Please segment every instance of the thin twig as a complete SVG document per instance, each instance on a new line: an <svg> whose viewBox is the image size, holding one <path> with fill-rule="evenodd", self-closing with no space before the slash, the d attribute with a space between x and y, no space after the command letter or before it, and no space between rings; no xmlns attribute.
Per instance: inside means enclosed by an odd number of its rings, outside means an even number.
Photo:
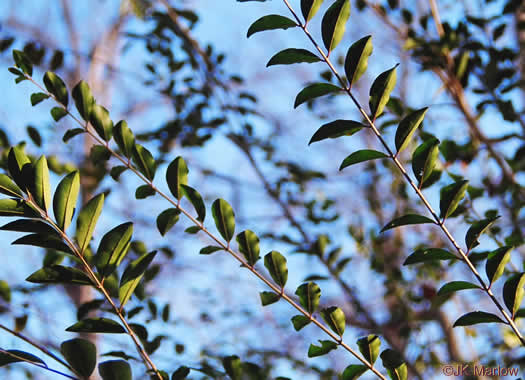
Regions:
<svg viewBox="0 0 525 380"><path fill-rule="evenodd" d="M81 380L77 378L51 368L44 364L38 362L32 361L24 357L17 355L16 354L0 348L0 353L7 355L19 361L25 362L43 369L54 373L70 379L77 380Z"/></svg>

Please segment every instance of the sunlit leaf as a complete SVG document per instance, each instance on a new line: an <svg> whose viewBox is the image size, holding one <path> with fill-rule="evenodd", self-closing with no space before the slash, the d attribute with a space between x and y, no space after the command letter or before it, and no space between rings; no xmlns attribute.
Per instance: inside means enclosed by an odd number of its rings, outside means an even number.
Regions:
<svg viewBox="0 0 525 380"><path fill-rule="evenodd" d="M77 221L76 238L81 255L86 250L90 243L97 222L102 210L105 197L103 192L89 200L81 210L78 216Z"/></svg>
<svg viewBox="0 0 525 380"><path fill-rule="evenodd" d="M355 380L357 379L369 369L365 366L363 365L359 365L353 364L346 367L341 376L341 380Z"/></svg>
<svg viewBox="0 0 525 380"><path fill-rule="evenodd" d="M389 375L392 380L407 380L407 367L399 353L391 349L387 349L382 352L380 356L382 360L383 365L387 370Z"/></svg>
<svg viewBox="0 0 525 380"><path fill-rule="evenodd" d="M260 251L259 244L259 239L257 235L253 231L249 230L245 230L237 235L236 239L239 247L239 251L242 253L246 260L249 265L252 266L258 261L260 257L259 255Z"/></svg>
<svg viewBox="0 0 525 380"><path fill-rule="evenodd" d="M344 66L346 75L349 83L349 87L356 83L362 75L366 72L368 65L368 60L373 51L372 36L368 36L364 37L352 44L347 53Z"/></svg>
<svg viewBox="0 0 525 380"><path fill-rule="evenodd" d="M440 208L441 218L445 219L451 215L457 208L460 202L463 198L466 192L468 186L469 180L463 180L451 184L446 186L441 189L440 200Z"/></svg>
<svg viewBox="0 0 525 380"><path fill-rule="evenodd" d="M299 298L301 305L306 309L309 314L312 314L318 308L321 294L321 289L317 284L313 282L309 282L301 285L298 287L295 293Z"/></svg>
<svg viewBox="0 0 525 380"><path fill-rule="evenodd" d="M379 336L371 334L365 337L361 338L357 341L357 344L361 353L362 353L366 360L372 364L374 364L377 359L379 355L381 342Z"/></svg>
<svg viewBox="0 0 525 380"><path fill-rule="evenodd" d="M57 187L53 200L53 209L57 225L63 232L67 229L72 220L80 188L80 179L78 171L74 171L64 177Z"/></svg>
<svg viewBox="0 0 525 380"><path fill-rule="evenodd" d="M187 178L189 170L188 169L186 163L182 157L178 156L171 162L167 169L166 174L166 180L169 188L173 196L180 200L184 194L181 185L187 185Z"/></svg>
<svg viewBox="0 0 525 380"><path fill-rule="evenodd" d="M411 113L402 119L396 131L395 140L395 145L398 153L407 147L410 142L413 135L416 130L421 124L423 120L428 109L426 107L415 111Z"/></svg>
<svg viewBox="0 0 525 380"><path fill-rule="evenodd" d="M371 87L370 92L369 106L371 111L372 116L372 120L375 120L378 116L382 114L385 106L386 105L395 86L397 78L396 72L397 64L396 66L380 74L374 81Z"/></svg>
<svg viewBox="0 0 525 380"><path fill-rule="evenodd" d="M226 241L230 242L233 237L235 229L235 216L233 210L229 204L225 200L221 199L217 199L212 205L212 212L215 223L217 229L221 235Z"/></svg>
<svg viewBox="0 0 525 380"><path fill-rule="evenodd" d="M80 115L84 120L88 121L91 113L92 108L95 103L95 99L94 99L88 84L84 81L80 81L72 90L72 96L74 100L77 109Z"/></svg>
<svg viewBox="0 0 525 380"><path fill-rule="evenodd" d="M322 19L322 37L325 47L329 54L340 42L344 34L346 27L346 23L350 15L350 0L337 0L328 9Z"/></svg>
<svg viewBox="0 0 525 380"><path fill-rule="evenodd" d="M298 331L300 330L311 322L310 318L307 317L303 315L297 315L293 317L292 318L291 320L293 324L295 330Z"/></svg>
<svg viewBox="0 0 525 380"><path fill-rule="evenodd" d="M436 162L439 152L439 140L435 138L430 138L423 143L419 146L415 150L412 157L412 166L413 172L416 178L421 185L432 175Z"/></svg>
<svg viewBox="0 0 525 380"><path fill-rule="evenodd" d="M324 0L301 0L301 10L306 23L307 22L310 21L315 15L318 11L320 7Z"/></svg>
<svg viewBox="0 0 525 380"><path fill-rule="evenodd" d="M511 257L511 252L514 247L508 246L504 246L493 251L489 254L486 263L485 270L490 284L496 281L503 273L506 265L509 261Z"/></svg>
<svg viewBox="0 0 525 380"><path fill-rule="evenodd" d="M325 309L321 310L321 315L323 319L328 325L330 329L340 336L342 336L345 330L346 320L344 312L338 307L333 306Z"/></svg>
<svg viewBox="0 0 525 380"><path fill-rule="evenodd" d="M21 190L7 175L0 173L0 193L10 196L15 197L22 197L23 195Z"/></svg>
<svg viewBox="0 0 525 380"><path fill-rule="evenodd" d="M143 146L135 143L132 155L133 162L137 165L138 170L149 180L152 181L154 178L156 170L156 162L149 150L148 150Z"/></svg>
<svg viewBox="0 0 525 380"><path fill-rule="evenodd" d="M516 273L506 280L503 289L503 297L505 304L512 315L514 317L515 314L520 307L524 294L525 277L525 273Z"/></svg>
<svg viewBox="0 0 525 380"><path fill-rule="evenodd" d="M321 346L317 346L313 344L310 345L308 351L308 357L316 357L320 356L325 355L331 351L337 349L338 345L334 342L329 340L318 340L321 344Z"/></svg>
<svg viewBox="0 0 525 380"><path fill-rule="evenodd" d="M58 102L67 107L69 98L68 97L68 92L66 86L64 82L58 75L51 71L47 71L44 76L43 79L44 84L48 92L52 94Z"/></svg>
<svg viewBox="0 0 525 380"><path fill-rule="evenodd" d="M130 158L133 153L133 149L135 145L135 138L131 130L128 126L126 121L121 120L115 125L113 129L113 133L114 139L122 153L125 157Z"/></svg>
<svg viewBox="0 0 525 380"><path fill-rule="evenodd" d="M228 356L223 358L222 362L225 370L228 375L233 380L241 380L243 372L242 365L240 358L238 356L232 355L233 356Z"/></svg>
<svg viewBox="0 0 525 380"><path fill-rule="evenodd" d="M129 264L125 270L121 278L119 288L119 299L122 308L126 304L135 290L143 276L146 270L156 255L156 251L152 251L143 255Z"/></svg>
<svg viewBox="0 0 525 380"><path fill-rule="evenodd" d="M93 127L97 133L104 141L108 141L111 139L113 132L113 122L110 117L109 112L106 108L97 104L94 104L91 109L90 116L89 120Z"/></svg>
<svg viewBox="0 0 525 380"><path fill-rule="evenodd" d="M129 248L133 231L133 224L129 222L128 223L124 223L114 228L105 234L102 239L98 248L96 256L96 265L100 274L104 277L109 276L118 266L127 253Z"/></svg>

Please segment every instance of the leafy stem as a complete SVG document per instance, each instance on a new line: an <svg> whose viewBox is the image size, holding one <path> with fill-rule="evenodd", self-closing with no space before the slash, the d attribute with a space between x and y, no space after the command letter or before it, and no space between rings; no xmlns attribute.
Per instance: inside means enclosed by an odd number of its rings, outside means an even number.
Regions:
<svg viewBox="0 0 525 380"><path fill-rule="evenodd" d="M27 363L43 369L54 373L62 376L66 378L75 380L79 380L79 378L72 376L57 370L51 368L44 364L30 360L29 359L12 352L0 348L0 353L11 357L16 361L26 362Z"/></svg>

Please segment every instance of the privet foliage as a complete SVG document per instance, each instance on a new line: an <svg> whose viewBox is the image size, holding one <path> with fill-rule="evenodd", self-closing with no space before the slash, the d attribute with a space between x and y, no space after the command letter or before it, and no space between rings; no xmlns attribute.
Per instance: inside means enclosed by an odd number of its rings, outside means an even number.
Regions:
<svg viewBox="0 0 525 380"><path fill-rule="evenodd" d="M261 17L248 29L248 37L267 30L301 28L313 44L314 51L301 48L288 48L274 55L266 66L311 63L328 65L334 82L311 83L298 93L294 107L328 95L347 95L361 113L361 120L335 120L321 126L310 139L310 143L362 133L372 133L377 139L379 149L363 149L350 153L341 163L339 169L374 160L390 161L426 209L426 215L412 213L395 216L380 232L408 225L430 224L442 232L455 251L434 247L419 248L405 258L404 265L448 261L465 265L475 278L476 283L460 280L449 281L436 294L445 298L459 291L470 290L483 291L498 313L474 310L459 317L453 326L470 326L483 323L504 323L521 343L525 343L516 323L524 294L525 272L507 273L506 266L511 260L512 244L505 245L478 258L471 253L479 244L480 236L489 232L499 218L497 214L473 221L464 235L464 249L448 229L447 222L463 212L462 203L469 192L475 191L466 179L451 175L452 182L440 188L439 214L424 194L425 189L436 186L442 174L438 152L451 152L434 136L417 134L429 109L412 110L401 116L392 142L387 141L378 123L394 102L392 95L397 79L397 65L377 75L369 90L368 111L364 110L351 88L368 69L368 61L373 58L372 36L362 37L348 48L342 69L346 77L339 73L330 57L342 40L352 7L349 0L333 0L320 19L323 48L308 32L308 23L317 16L323 1L301 0L300 5L301 15L285 0L292 18L274 14ZM159 233L165 236L183 216L194 224L185 232L206 234L211 244L199 250L204 256L224 250L270 289L259 294L263 306L285 301L299 313L290 319L294 329L299 331L311 323L329 337L309 346L307 357L323 356L338 348L345 350L359 363L349 364L340 375L342 379L356 379L368 372L379 378L408 379L408 367L402 354L382 344L383 337L374 334L359 338L353 345L343 340L348 319L340 306L321 307L321 288L314 280L306 281L294 290L286 288L288 276L287 258L274 249L263 256L265 272L260 263L260 237L252 230L236 231L235 211L225 199L217 199L208 206L198 190L190 186L189 168L183 157L178 156L167 165L166 176L160 180L156 174L163 163L141 144L125 121L113 122L109 110L96 102L87 83L81 80L70 92L61 78L51 70L44 74L42 87L33 76L33 63L24 51L13 50L14 67L9 68L17 83L29 80L41 89L30 98L32 106L48 100L57 103L50 112L55 122L68 115L77 125L64 133L64 142L87 133L97 142L91 154L98 161L107 161L111 157L120 164L111 169L112 177L117 178L125 171L130 171L144 183L135 190L137 200L157 195L165 199L167 208L157 216L156 223ZM50 249L70 257L75 265L47 264L27 278L29 282L48 285L59 284L92 286L103 299L90 307L98 316L89 316L84 312L78 322L65 329L71 332L106 334L128 334L152 379L184 379L194 371L188 366L181 366L169 374L156 366L150 356L155 350L155 341L148 341L146 328L129 322L134 312L125 306L133 296L140 298L148 269L155 261L157 251L141 252L133 259L128 257L132 246L133 222L124 222L105 232L96 251L91 242L99 217L103 217L105 194L95 195L76 211L80 189L80 174L77 170L67 171L53 192L46 155L36 159L26 154L23 146L12 146L7 154L7 174L0 174L0 192L7 197L0 199L0 216L15 218L0 229L27 233L12 244L29 245ZM98 367L98 373L104 380L133 378L128 353L115 355L119 360L97 361L97 347L86 339L77 338L60 343L60 349L63 359L50 357L60 362L77 378L88 378ZM339 249L326 253L327 239L321 235L306 250L320 257L337 276L349 260L338 260ZM25 362L53 371L42 359L24 351L1 349L0 365ZM231 379L241 379L254 368L235 355L222 358L223 370ZM400 154L411 149L412 175L405 167ZM216 230L204 227L209 206ZM492 285L501 278L502 294L492 292ZM157 186L158 181L164 181L171 194L163 193ZM485 264L486 281L475 266ZM183 198L194 208L189 211L181 205ZM464 70L460 64L457 74L460 78ZM71 95L76 110L68 105ZM76 231L71 233L71 226L76 219ZM381 357L382 367L375 365Z"/></svg>

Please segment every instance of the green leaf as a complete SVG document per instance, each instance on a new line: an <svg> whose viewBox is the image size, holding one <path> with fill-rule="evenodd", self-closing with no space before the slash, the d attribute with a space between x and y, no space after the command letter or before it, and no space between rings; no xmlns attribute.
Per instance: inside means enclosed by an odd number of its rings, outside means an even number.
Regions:
<svg viewBox="0 0 525 380"><path fill-rule="evenodd" d="M92 161L95 166L104 166L107 160L108 161L111 157L111 153L105 146L101 145L92 145L89 156L91 161Z"/></svg>
<svg viewBox="0 0 525 380"><path fill-rule="evenodd" d="M283 255L277 251L272 251L265 255L264 260L264 264L271 276L274 281L282 288L284 287L286 283L288 278L288 274L287 261Z"/></svg>
<svg viewBox="0 0 525 380"><path fill-rule="evenodd" d="M48 99L49 97L50 96L45 93L40 92L36 93L31 94L30 101L31 101L31 105L34 106L40 103L44 100Z"/></svg>
<svg viewBox="0 0 525 380"><path fill-rule="evenodd" d="M152 181L154 178L156 170L156 164L155 160L150 152L143 146L135 143L132 155L132 161L136 164L138 169L148 180Z"/></svg>
<svg viewBox="0 0 525 380"><path fill-rule="evenodd" d="M10 196L15 197L23 197L22 191L21 190L7 175L3 174L0 173L0 193Z"/></svg>
<svg viewBox="0 0 525 380"><path fill-rule="evenodd" d="M395 140L395 145L398 153L407 147L410 142L413 135L416 130L421 124L423 120L428 109L427 107L420 109L415 111L403 118L398 127L396 131Z"/></svg>
<svg viewBox="0 0 525 380"><path fill-rule="evenodd" d="M31 161L25 153L22 147L16 146L9 149L7 164L9 172L11 177L19 187L25 191L29 184L32 171Z"/></svg>
<svg viewBox="0 0 525 380"><path fill-rule="evenodd" d="M525 272L523 273L517 273L513 275L508 279L506 281L503 288L503 298L506 306L511 313L513 318L515 315L521 304L524 294L525 276Z"/></svg>
<svg viewBox="0 0 525 380"><path fill-rule="evenodd" d="M451 294L461 290L472 289L482 289L478 285L463 281L452 281L442 286L439 290L437 294L439 296L447 296Z"/></svg>
<svg viewBox="0 0 525 380"><path fill-rule="evenodd" d="M0 367L4 366L8 364L19 362L31 362L40 364L47 367L46 363L41 359L34 355L23 351L17 350L5 350L8 352L0 352Z"/></svg>
<svg viewBox="0 0 525 380"><path fill-rule="evenodd" d="M389 156L381 152L373 150L367 150L359 150L351 154L345 158L340 166L339 171L351 165L371 160L383 158L388 158Z"/></svg>
<svg viewBox="0 0 525 380"><path fill-rule="evenodd" d="M144 199L148 197L153 196L156 194L155 190L150 186L152 185L140 185L136 190L135 195L136 199Z"/></svg>
<svg viewBox="0 0 525 380"><path fill-rule="evenodd" d="M124 223L114 228L103 236L96 255L96 265L99 272L103 277L106 277L113 273L127 253L129 248L133 231L133 223L130 222Z"/></svg>
<svg viewBox="0 0 525 380"><path fill-rule="evenodd" d="M42 138L40 134L36 128L32 126L27 126L26 130L27 130L28 135L33 143L37 146L40 147L42 146Z"/></svg>
<svg viewBox="0 0 525 380"><path fill-rule="evenodd" d="M109 115L109 111L104 107L97 104L94 104L91 109L89 118L90 122L97 133L103 140L107 142L111 139L113 130L113 122Z"/></svg>
<svg viewBox="0 0 525 380"><path fill-rule="evenodd" d="M481 234L482 234L500 217L498 216L489 218L478 221L472 224L468 230L465 237L465 241L468 251L475 247L479 245L479 241L478 240Z"/></svg>
<svg viewBox="0 0 525 380"><path fill-rule="evenodd" d="M353 84L357 82L362 75L366 72L368 65L368 60L373 51L372 36L369 35L364 37L352 44L347 53L344 66L346 75L349 83L349 88L351 88Z"/></svg>
<svg viewBox="0 0 525 380"><path fill-rule="evenodd" d="M75 209L80 187L80 179L78 171L74 171L64 177L62 181L58 185L53 198L53 209L57 225L62 231L66 231L72 220Z"/></svg>
<svg viewBox="0 0 525 380"><path fill-rule="evenodd" d="M90 116L95 100L92 94L88 84L84 81L80 81L72 90L72 96L74 100L77 109L80 115L84 120L89 121Z"/></svg>
<svg viewBox="0 0 525 380"><path fill-rule="evenodd" d="M75 129L70 129L66 131L63 137L63 141L66 142L67 142L72 138L80 134L86 133L84 129L80 128L73 128Z"/></svg>
<svg viewBox="0 0 525 380"><path fill-rule="evenodd" d="M490 284L496 281L503 273L506 265L509 261L511 257L511 252L514 247L508 246L504 246L493 251L489 254L486 263L485 270Z"/></svg>
<svg viewBox="0 0 525 380"><path fill-rule="evenodd" d="M418 224L426 224L430 223L432 224L436 224L434 220L424 216L416 214L408 214L403 216L402 216L395 219L390 222L382 228L381 232L394 228L396 228L400 226Z"/></svg>
<svg viewBox="0 0 525 380"><path fill-rule="evenodd" d="M371 112L372 116L372 120L375 120L378 116L382 114L385 106L389 102L390 95L395 86L397 78L396 69L397 65L393 67L393 68L382 73L376 78L371 87L370 92L369 105Z"/></svg>
<svg viewBox="0 0 525 380"><path fill-rule="evenodd" d="M161 235L163 236L176 224L179 219L180 211L174 208L170 208L165 210L158 216L156 221L157 227Z"/></svg>
<svg viewBox="0 0 525 380"><path fill-rule="evenodd" d="M357 342L360 351L368 362L374 364L377 359L379 355L381 342L377 335L369 335L366 337L360 338Z"/></svg>
<svg viewBox="0 0 525 380"><path fill-rule="evenodd" d="M343 311L338 307L333 306L325 309L321 310L321 315L323 319L328 325L331 329L333 331L340 336L342 336L345 330L346 322L345 315Z"/></svg>
<svg viewBox="0 0 525 380"><path fill-rule="evenodd" d="M87 202L80 212L77 219L76 240L77 240L80 253L83 254L89 245L97 222L103 208L105 197L103 192Z"/></svg>
<svg viewBox="0 0 525 380"><path fill-rule="evenodd" d="M143 276L147 268L150 264L156 255L156 251L152 251L141 256L137 259L131 262L127 267L124 272L120 281L119 292L119 297L121 308L126 304L135 290Z"/></svg>
<svg viewBox="0 0 525 380"><path fill-rule="evenodd" d="M185 366L180 366L172 375L171 380L181 380L186 379L190 372L190 368L189 368Z"/></svg>
<svg viewBox="0 0 525 380"><path fill-rule="evenodd" d="M441 189L440 196L440 208L441 218L445 219L451 215L457 208L460 202L463 198L467 190L469 181L467 180L461 180L446 186Z"/></svg>
<svg viewBox="0 0 525 380"><path fill-rule="evenodd" d="M92 374L96 366L96 346L91 342L87 340L79 338L64 341L61 345L60 350L66 360L77 373L87 378Z"/></svg>
<svg viewBox="0 0 525 380"><path fill-rule="evenodd" d="M48 92L52 94L56 99L60 103L66 108L68 104L68 92L65 84L63 80L57 75L54 72L48 71L44 74L43 80L44 84Z"/></svg>
<svg viewBox="0 0 525 380"><path fill-rule="evenodd" d="M0 230L12 231L23 232L28 232L39 233L43 235L56 235L55 229L40 220L20 219L15 221L8 223L0 228Z"/></svg>
<svg viewBox="0 0 525 380"><path fill-rule="evenodd" d="M303 284L298 287L295 293L299 298L301 304L306 310L310 315L318 309L321 293L321 289L316 283L312 282L307 283Z"/></svg>
<svg viewBox="0 0 525 380"><path fill-rule="evenodd" d="M225 200L221 199L216 199L212 205L212 213L215 223L216 227L223 238L229 243L233 237L235 229L235 216L233 210L229 204Z"/></svg>
<svg viewBox="0 0 525 380"><path fill-rule="evenodd" d="M195 234L201 231L201 228L198 226L191 226L187 228L186 228L184 232L191 234Z"/></svg>
<svg viewBox="0 0 525 380"><path fill-rule="evenodd" d="M110 319L106 318L87 318L82 320L67 328L66 331L70 332L85 333L124 333L127 331L119 323Z"/></svg>
<svg viewBox="0 0 525 380"><path fill-rule="evenodd" d="M330 123L325 124L318 129L312 137L309 144L329 138L335 138L343 136L350 136L354 134L359 131L366 126L361 123L355 121L347 120L337 120Z"/></svg>
<svg viewBox="0 0 525 380"><path fill-rule="evenodd" d="M321 344L321 346L316 346L312 343L309 347L308 353L308 357L316 357L328 354L331 351L337 349L337 343L334 342L329 340L318 340Z"/></svg>
<svg viewBox="0 0 525 380"><path fill-rule="evenodd" d="M58 284L92 285L92 283L85 273L78 269L71 267L67 267L59 265L49 265L38 270L25 279L30 283Z"/></svg>
<svg viewBox="0 0 525 380"><path fill-rule="evenodd" d="M70 247L63 242L58 236L54 235L35 234L31 234L22 237L11 243L14 245L29 245L43 248L48 249L52 249L56 250L70 254L73 254Z"/></svg>
<svg viewBox="0 0 525 380"><path fill-rule="evenodd" d="M120 175L128 169L126 166L120 165L121 166L116 166L112 167L110 171L110 175L115 181L119 181Z"/></svg>
<svg viewBox="0 0 525 380"><path fill-rule="evenodd" d="M322 22L322 38L329 55L340 42L344 34L346 26L346 23L350 15L350 0L338 0L332 4L323 17Z"/></svg>
<svg viewBox="0 0 525 380"><path fill-rule="evenodd" d="M301 0L301 10L306 23L312 19L318 11L320 7L324 0Z"/></svg>
<svg viewBox="0 0 525 380"><path fill-rule="evenodd" d="M23 51L17 50L13 50L12 55L13 53L13 58L17 67L21 69L23 73L29 76L32 76L33 70L33 66L31 62L27 56Z"/></svg>
<svg viewBox="0 0 525 380"><path fill-rule="evenodd" d="M205 219L206 214L206 210L204 202L202 197L198 191L191 187L183 184L180 185L182 192L183 196L184 196L188 199L195 209L197 213L197 217L196 219L202 223Z"/></svg>
<svg viewBox="0 0 525 380"><path fill-rule="evenodd" d="M303 315L297 315L293 317L292 317L291 321L292 321L294 328L296 331L300 331L300 330L311 322L310 318L307 317Z"/></svg>
<svg viewBox="0 0 525 380"><path fill-rule="evenodd" d="M454 327L465 326L469 326L482 323L506 323L496 315L489 313L480 311L471 312L466 314L457 319L453 326Z"/></svg>
<svg viewBox="0 0 525 380"><path fill-rule="evenodd" d="M0 216L28 216L27 213L28 210L23 201L15 199L0 199Z"/></svg>
<svg viewBox="0 0 525 380"><path fill-rule="evenodd" d="M237 235L236 239L239 247L239 251L243 254L248 264L253 267L260 258L259 254L260 252L259 243L259 239L257 235L253 231L249 230L245 230Z"/></svg>
<svg viewBox="0 0 525 380"><path fill-rule="evenodd" d="M295 108L304 103L313 99L332 93L337 92L343 90L339 87L328 83L316 83L306 87L300 91L295 100L294 107Z"/></svg>
<svg viewBox="0 0 525 380"><path fill-rule="evenodd" d="M10 303L11 301L11 290L9 284L4 280L0 280L0 298L4 300L6 303Z"/></svg>
<svg viewBox="0 0 525 380"><path fill-rule="evenodd" d="M135 145L135 138L133 134L126 121L120 120L114 127L113 133L114 139L122 153L125 157L130 158L133 153L133 149Z"/></svg>
<svg viewBox="0 0 525 380"><path fill-rule="evenodd" d="M430 138L420 145L416 149L413 154L412 159L412 166L413 172L420 185L421 186L432 175L436 162L439 152L439 140L435 138Z"/></svg>
<svg viewBox="0 0 525 380"><path fill-rule="evenodd" d="M383 364L392 380L407 380L407 367L399 353L391 349L387 349L382 352L380 356L382 360Z"/></svg>
<svg viewBox="0 0 525 380"><path fill-rule="evenodd" d="M242 365L241 361L239 357L235 355L231 356L228 356L223 358L222 362L225 370L232 380L241 380L243 371L242 369Z"/></svg>
<svg viewBox="0 0 525 380"><path fill-rule="evenodd" d="M199 254L208 255L224 249L224 248L216 246L206 246L200 250Z"/></svg>
<svg viewBox="0 0 525 380"><path fill-rule="evenodd" d="M98 369L99 373L103 380L132 380L132 371L130 365L126 361L122 360L112 360L103 362L98 365Z"/></svg>
<svg viewBox="0 0 525 380"><path fill-rule="evenodd" d="M48 166L46 158L42 155L37 161L34 165L34 181L32 182L31 191L33 198L37 205L46 212L51 205L51 192L49 172Z"/></svg>
<svg viewBox="0 0 525 380"><path fill-rule="evenodd" d="M184 194L183 190L180 185L187 185L187 178L189 171L185 161L180 155L171 162L167 169L166 174L166 180L169 188L173 196L180 200Z"/></svg>
<svg viewBox="0 0 525 380"><path fill-rule="evenodd" d="M260 297L262 305L262 306L266 306L275 303L280 300L281 296L273 292L269 292L265 291L264 292L260 292Z"/></svg>
<svg viewBox="0 0 525 380"><path fill-rule="evenodd" d="M67 110L61 107L53 107L50 111L51 115L55 121L56 122L57 122L68 114Z"/></svg>
<svg viewBox="0 0 525 380"><path fill-rule="evenodd" d="M305 49L288 48L283 50L276 54L271 58L267 64L267 67L275 65L286 65L298 63L311 63L320 62L321 60L318 56L311 52Z"/></svg>
<svg viewBox="0 0 525 380"><path fill-rule="evenodd" d="M356 380L368 370L367 366L361 365L352 364L345 368L345 369L342 374L341 380Z"/></svg>
<svg viewBox="0 0 525 380"><path fill-rule="evenodd" d="M444 260L456 260L457 258L456 256L446 250L434 248L429 248L427 249L419 249L413 252L405 261L402 265L409 265L433 261Z"/></svg>
<svg viewBox="0 0 525 380"><path fill-rule="evenodd" d="M286 29L297 26L297 23L290 19L286 17L278 15L273 14L271 15L263 16L254 22L249 28L247 34L248 39L252 35L258 32L269 30L280 29Z"/></svg>

